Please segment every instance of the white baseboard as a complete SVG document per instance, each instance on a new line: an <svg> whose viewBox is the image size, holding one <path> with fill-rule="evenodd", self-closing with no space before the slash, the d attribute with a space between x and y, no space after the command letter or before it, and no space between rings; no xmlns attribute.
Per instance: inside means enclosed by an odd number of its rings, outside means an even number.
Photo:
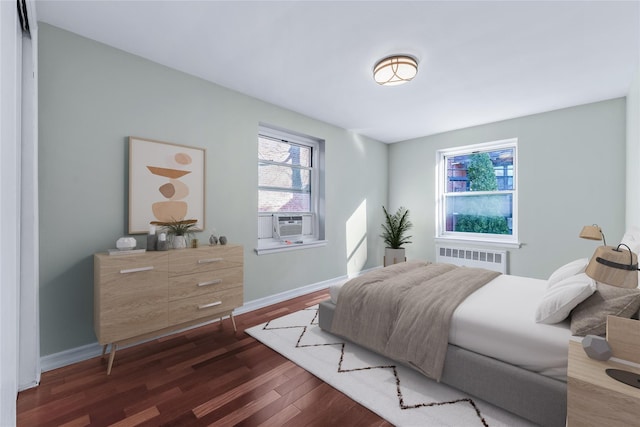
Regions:
<svg viewBox="0 0 640 427"><path fill-rule="evenodd" d="M328 288L335 284L346 281L349 278L345 275L340 277L316 283L247 302L240 307L234 310L234 315L242 314L275 304L320 290ZM70 349L57 353L40 357L40 365L43 373L48 371L100 356L102 353L102 346L97 342ZM375 267L372 269L361 271L359 275L380 267ZM198 325L193 328L203 326Z"/></svg>
<svg viewBox="0 0 640 427"><path fill-rule="evenodd" d="M100 356L102 352L102 346L95 342L96 343L88 344L83 346L70 349L57 353L40 357L41 370L44 372L55 369L95 357Z"/></svg>
<svg viewBox="0 0 640 427"><path fill-rule="evenodd" d="M254 300L252 301L246 302L240 307L234 310L234 314L241 314L256 310L264 307L282 302L291 299L314 292L319 290L326 289L333 285L347 280L347 276L340 277L294 289Z"/></svg>

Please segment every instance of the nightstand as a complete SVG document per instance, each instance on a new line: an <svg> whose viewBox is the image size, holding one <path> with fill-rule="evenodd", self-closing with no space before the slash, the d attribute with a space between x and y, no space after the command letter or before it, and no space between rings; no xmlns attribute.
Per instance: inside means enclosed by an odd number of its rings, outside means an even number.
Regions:
<svg viewBox="0 0 640 427"><path fill-rule="evenodd" d="M567 427L577 427L592 426L597 427L636 426L640 425L640 389L628 385L611 378L606 374L605 369L610 368L617 368L640 373L640 369L624 364L611 361L600 361L589 358L584 351L580 342L570 341L569 349L567 398L568 402L567 419Z"/></svg>

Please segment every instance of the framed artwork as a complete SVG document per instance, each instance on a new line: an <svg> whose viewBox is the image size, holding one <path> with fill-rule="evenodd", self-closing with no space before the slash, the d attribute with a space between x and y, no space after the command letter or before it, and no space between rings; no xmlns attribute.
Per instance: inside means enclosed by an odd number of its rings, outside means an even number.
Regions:
<svg viewBox="0 0 640 427"><path fill-rule="evenodd" d="M129 137L129 234L148 233L151 221L167 222L197 219L195 231L205 230L205 149L174 144L135 137Z"/></svg>

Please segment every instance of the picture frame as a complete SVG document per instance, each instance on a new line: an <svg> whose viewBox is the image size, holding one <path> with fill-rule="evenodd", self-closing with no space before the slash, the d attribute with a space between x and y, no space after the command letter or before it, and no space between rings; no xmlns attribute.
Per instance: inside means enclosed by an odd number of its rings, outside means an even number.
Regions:
<svg viewBox="0 0 640 427"><path fill-rule="evenodd" d="M128 230L129 234L141 234L150 232L150 221L166 222L196 219L197 221L194 231L201 231L205 229L205 177L206 149L130 136L129 141L129 219Z"/></svg>

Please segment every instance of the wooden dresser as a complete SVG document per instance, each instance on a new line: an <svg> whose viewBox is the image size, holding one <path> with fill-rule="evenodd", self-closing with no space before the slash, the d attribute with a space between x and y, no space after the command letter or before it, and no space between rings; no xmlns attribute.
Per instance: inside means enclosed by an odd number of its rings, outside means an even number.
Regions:
<svg viewBox="0 0 640 427"><path fill-rule="evenodd" d="M111 349L107 371L110 375L117 346L140 341L212 320L230 316L235 332L236 328L232 311L243 304L243 247L236 245L206 246L194 249L173 250L122 255L112 255L101 253L94 255L94 328L99 342L103 347L103 357L109 344Z"/></svg>

